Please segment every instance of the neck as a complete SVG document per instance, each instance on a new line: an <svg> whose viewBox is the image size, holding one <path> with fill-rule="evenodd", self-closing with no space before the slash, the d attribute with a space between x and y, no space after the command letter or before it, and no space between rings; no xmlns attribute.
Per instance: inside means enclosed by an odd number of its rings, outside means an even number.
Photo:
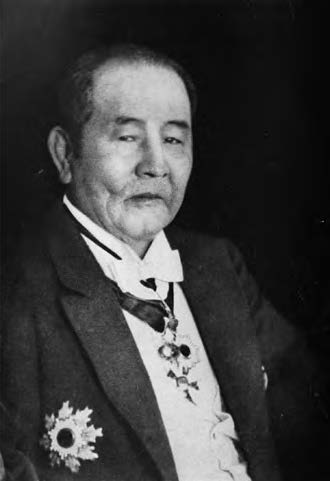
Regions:
<svg viewBox="0 0 330 481"><path fill-rule="evenodd" d="M151 244L152 240L146 240L148 241L143 240L139 241L134 241L125 239L121 239L130 246L141 259L143 259Z"/></svg>

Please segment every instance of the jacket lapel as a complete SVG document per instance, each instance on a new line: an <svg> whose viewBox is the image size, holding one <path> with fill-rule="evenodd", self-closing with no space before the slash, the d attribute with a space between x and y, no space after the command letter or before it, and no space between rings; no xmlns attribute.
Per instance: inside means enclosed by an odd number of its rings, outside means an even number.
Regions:
<svg viewBox="0 0 330 481"><path fill-rule="evenodd" d="M274 469L275 464L272 442L269 431L269 424L259 350L255 333L247 307L242 300L241 291L231 267L228 255L222 245L217 240L213 250L211 246L212 238L206 244L204 237L199 243L193 244L193 238L183 236L181 232L178 237L173 229L168 231L169 238L174 240L174 246L179 248L183 265L185 281L182 286L193 314L219 384L225 407L233 417L243 451L254 479L278 479Z"/></svg>
<svg viewBox="0 0 330 481"><path fill-rule="evenodd" d="M118 303L110 283L101 270L73 224L60 205L51 220L49 240L51 256L61 281L65 287L61 295L61 302L71 324L95 368L97 374L106 394L116 408L124 417L144 444L165 479L172 481L177 481L177 476L167 436L149 378L134 341Z"/></svg>

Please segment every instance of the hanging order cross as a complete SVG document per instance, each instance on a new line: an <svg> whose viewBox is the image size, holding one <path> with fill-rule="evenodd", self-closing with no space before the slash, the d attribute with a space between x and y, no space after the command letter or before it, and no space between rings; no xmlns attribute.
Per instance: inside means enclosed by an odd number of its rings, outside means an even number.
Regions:
<svg viewBox="0 0 330 481"><path fill-rule="evenodd" d="M190 390L199 390L198 382L195 380L190 380L191 375L191 371L199 361L198 354L198 349L192 342L189 336L184 336L177 334L177 328L179 323L167 302L161 298L157 291L154 279L148 279L145 281L140 281L142 285L153 290L161 302L166 314L163 318L164 322L163 330L161 333L161 338L162 342L158 349L158 354L167 363L167 376L171 378L176 382L176 386L184 393L186 399L194 403ZM167 299L173 299L173 282L169 287L170 294Z"/></svg>

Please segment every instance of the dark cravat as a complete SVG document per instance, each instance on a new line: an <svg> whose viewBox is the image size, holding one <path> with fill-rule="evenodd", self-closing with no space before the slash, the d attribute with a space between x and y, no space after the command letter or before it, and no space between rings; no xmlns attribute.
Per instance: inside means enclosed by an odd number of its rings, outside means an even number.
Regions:
<svg viewBox="0 0 330 481"><path fill-rule="evenodd" d="M165 327L165 322L164 317L169 316L163 304L160 300L145 300L126 292L123 292L115 282L111 281L113 287L118 299L121 308L143 321L148 323L152 328L159 332L163 332ZM168 295L165 301L168 306L172 309L173 307L173 283L169 283L169 288ZM145 281L140 281L144 286L149 287L155 290L156 287L153 279L148 279ZM154 288L150 286L154 284Z"/></svg>

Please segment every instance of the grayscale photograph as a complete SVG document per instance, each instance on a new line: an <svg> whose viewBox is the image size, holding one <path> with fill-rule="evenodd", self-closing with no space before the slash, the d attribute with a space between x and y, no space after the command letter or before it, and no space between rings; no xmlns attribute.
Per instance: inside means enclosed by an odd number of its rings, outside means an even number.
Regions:
<svg viewBox="0 0 330 481"><path fill-rule="evenodd" d="M329 28L326 1L294 0L1 0L1 293L0 370L0 481L330 481L330 254L330 171L326 145L328 114L326 105Z"/></svg>

